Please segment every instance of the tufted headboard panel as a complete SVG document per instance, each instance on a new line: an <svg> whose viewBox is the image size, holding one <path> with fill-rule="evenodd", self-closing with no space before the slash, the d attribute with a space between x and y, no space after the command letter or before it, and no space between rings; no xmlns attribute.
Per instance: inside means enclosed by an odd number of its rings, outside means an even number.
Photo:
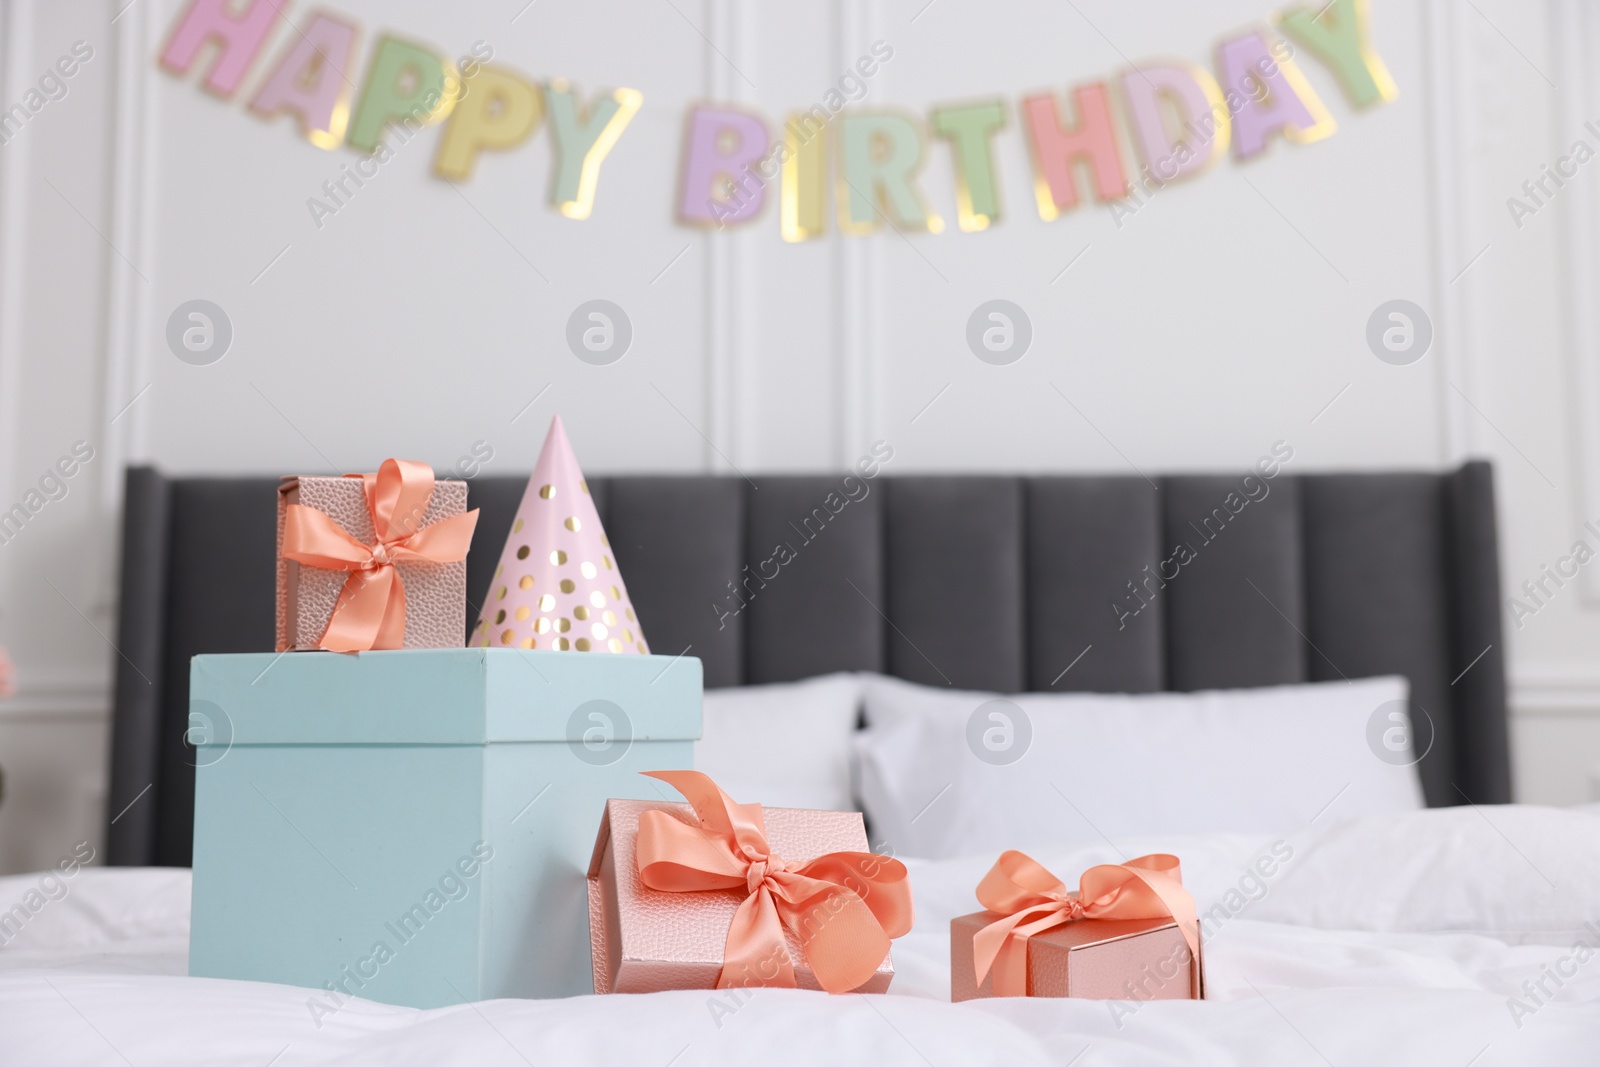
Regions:
<svg viewBox="0 0 1600 1067"><path fill-rule="evenodd" d="M588 480L652 652L701 658L708 687L778 682L839 670L874 670L926 684L996 691L1144 691L1256 686L1399 673L1409 678L1426 754L1420 767L1429 804L1508 802L1510 782L1493 485L1489 465L1473 461L1454 471L1296 475L1242 482L1239 476L1104 477L1090 476L623 476ZM188 659L197 653L272 649L275 478L169 478L151 467L127 473L110 811L118 812L149 784L151 794L110 826L111 863L187 865L193 808L192 750L186 747ZM524 475L473 479L470 505L483 509L469 560L469 620L476 617L525 484Z"/></svg>

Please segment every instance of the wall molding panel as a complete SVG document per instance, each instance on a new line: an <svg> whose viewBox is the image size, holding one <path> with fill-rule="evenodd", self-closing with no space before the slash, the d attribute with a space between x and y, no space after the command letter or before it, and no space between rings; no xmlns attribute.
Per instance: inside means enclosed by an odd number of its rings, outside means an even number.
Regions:
<svg viewBox="0 0 1600 1067"><path fill-rule="evenodd" d="M1566 340L1564 358L1572 386L1572 406L1578 483L1573 506L1579 522L1600 520L1600 309L1594 298L1600 287L1600 192L1591 184L1577 184L1556 208L1565 220L1562 245L1562 291ZM1600 46L1600 15L1584 0L1557 0L1554 7L1559 66L1559 132L1553 142L1557 152L1564 151L1563 135L1570 137L1600 115L1600 81L1593 69L1592 57ZM1579 586L1582 602L1591 609L1600 608L1600 575L1585 567Z"/></svg>
<svg viewBox="0 0 1600 1067"><path fill-rule="evenodd" d="M1435 314L1435 361L1441 425L1440 459L1443 464L1457 463L1476 453L1477 439L1471 413L1451 387L1452 379L1471 396L1477 379L1473 366L1474 352L1470 272L1453 285L1450 264L1466 265L1478 245L1470 246L1471 214L1464 206L1470 200L1468 150L1460 125L1470 110L1471 83L1462 73L1463 36L1458 5L1451 0L1427 0L1423 11L1427 23L1426 94L1431 136L1427 153L1433 197L1431 205L1434 274L1432 285Z"/></svg>
<svg viewBox="0 0 1600 1067"><path fill-rule="evenodd" d="M0 152L0 245L0 485L6 501L14 499L26 478L19 469L20 404L24 386L22 317L24 309L22 267L29 238L28 216L29 144L27 138L19 138ZM3 71L0 75L0 89L8 100L18 99L27 86L27 71L31 65L32 25L30 4L16 0L0 0L0 31L3 35ZM0 580L0 596L10 602L11 582ZM0 579L8 578L11 570L0 568Z"/></svg>

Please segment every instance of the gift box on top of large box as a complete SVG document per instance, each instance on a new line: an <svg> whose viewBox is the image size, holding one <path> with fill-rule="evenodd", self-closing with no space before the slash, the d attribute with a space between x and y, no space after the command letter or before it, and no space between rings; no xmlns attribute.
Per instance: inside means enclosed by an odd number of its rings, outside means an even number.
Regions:
<svg viewBox="0 0 1600 1067"><path fill-rule="evenodd" d="M502 624L496 604L511 599L499 572L484 611L510 647L466 648L463 610L454 648L414 648L404 636L420 609L444 617L451 605L422 601L408 585L415 572L395 572L384 599L363 600L404 554L386 549L378 526L367 565L339 577L363 583L333 615L332 630L348 623L362 640L394 642L391 649L197 656L191 669L191 717L210 726L197 745L190 974L311 986L307 1007L320 1019L354 996L421 1008L492 998L561 996L589 992L591 981L585 878L597 815L609 797L656 795L640 769L690 766L700 727L701 669L697 659L612 654L604 641L552 650L544 634L571 634L574 604L551 602L542 628L513 609ZM503 554L507 560L544 559L548 570L522 569L517 580L561 588L564 572L598 566L602 529L558 424L529 486ZM637 623L613 562L601 611ZM550 527L535 509L563 508L554 528L584 535L543 541L532 532ZM383 473L354 483L384 493ZM396 540L409 536L399 522L389 527ZM409 506L399 491L381 501ZM636 629L628 650L643 647Z"/></svg>
<svg viewBox="0 0 1600 1067"><path fill-rule="evenodd" d="M1015 850L1004 852L977 887L977 898L987 909L951 920L951 980L953 1001L1005 996L1070 997L1119 1000L1203 999L1204 987L1200 930L1193 899L1183 886L1178 858L1163 853L1090 868L1081 876L1079 889L1071 890L1033 858Z"/></svg>
<svg viewBox="0 0 1600 1067"><path fill-rule="evenodd" d="M680 989L725 989L764 986L870 993L885 993L894 975L889 941L910 931L913 908L906 868L898 860L869 851L860 813L776 808L734 802L706 775L692 771L647 772L680 792L689 803L612 799L607 803L588 871L594 993L633 993Z"/></svg>
<svg viewBox="0 0 1600 1067"><path fill-rule="evenodd" d="M320 649L335 651L461 647L465 627L466 559L478 513L468 511L466 482L437 481L426 464L389 459L372 475L285 477L278 488L277 651Z"/></svg>

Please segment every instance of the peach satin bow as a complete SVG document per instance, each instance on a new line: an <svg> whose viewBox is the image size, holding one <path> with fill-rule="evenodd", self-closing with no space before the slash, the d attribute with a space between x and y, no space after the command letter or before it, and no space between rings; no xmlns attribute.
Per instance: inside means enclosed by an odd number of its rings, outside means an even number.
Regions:
<svg viewBox="0 0 1600 1067"><path fill-rule="evenodd" d="M797 982L784 935L785 927L796 938L822 989L832 993L850 992L870 979L889 952L890 939L910 931L913 913L907 869L897 860L868 852L833 852L804 863L786 863L768 846L761 806L736 804L706 775L692 771L643 772L672 786L688 799L700 821L695 826L672 812L651 809L640 815L635 851L642 882L651 889L672 892L738 889L748 891L729 926L718 989L751 986L796 987Z"/></svg>
<svg viewBox="0 0 1600 1067"><path fill-rule="evenodd" d="M417 462L387 459L376 474L346 475L361 478L376 540L371 546L360 543L327 515L309 506L291 504L286 508L282 555L312 568L350 571L318 647L343 652L404 647L406 594L395 563L450 563L465 560L478 514L476 509L419 529L436 483L431 466Z"/></svg>
<svg viewBox="0 0 1600 1067"><path fill-rule="evenodd" d="M1023 996L1027 994L1026 949L1030 936L1079 919L1142 919L1171 918L1177 921L1193 956L1200 950L1197 913L1193 899L1182 884L1178 857L1166 854L1143 855L1119 865L1097 865L1082 874L1078 891L1072 892L1042 865L1020 851L1009 850L1002 854L977 887L977 899L986 909L1004 916L976 932L973 947L978 984L993 968L995 996Z"/></svg>

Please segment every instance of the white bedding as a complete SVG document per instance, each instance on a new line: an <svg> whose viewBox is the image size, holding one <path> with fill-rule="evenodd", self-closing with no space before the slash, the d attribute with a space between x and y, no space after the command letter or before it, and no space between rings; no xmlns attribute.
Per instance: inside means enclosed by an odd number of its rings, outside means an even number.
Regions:
<svg viewBox="0 0 1600 1067"><path fill-rule="evenodd" d="M1447 1067L1600 1063L1600 953L1574 952L1579 941L1600 947L1600 812L1509 807L1447 809L1342 821L1329 814L1318 826L1281 838L1220 834L1117 842L1125 853L1177 851L1206 923L1208 1001L1148 1003L1014 999L953 1005L948 1002L948 919L975 909L971 890L993 857L911 862L918 915L915 929L893 947L897 977L887 998L779 990L491 1002L423 1012L355 1000L317 1027L301 988L185 977L188 871L83 869L0 950L0 1065L242 1065L280 1067L315 1064L628 1065L679 1067L708 1063L842 1067L852 1064L1009 1065L1438 1064ZM1087 865L1120 858L1109 845L1036 856L1070 881ZM0 910L39 886L41 875L0 878ZM1264 878L1253 867L1279 841L1292 855Z"/></svg>

